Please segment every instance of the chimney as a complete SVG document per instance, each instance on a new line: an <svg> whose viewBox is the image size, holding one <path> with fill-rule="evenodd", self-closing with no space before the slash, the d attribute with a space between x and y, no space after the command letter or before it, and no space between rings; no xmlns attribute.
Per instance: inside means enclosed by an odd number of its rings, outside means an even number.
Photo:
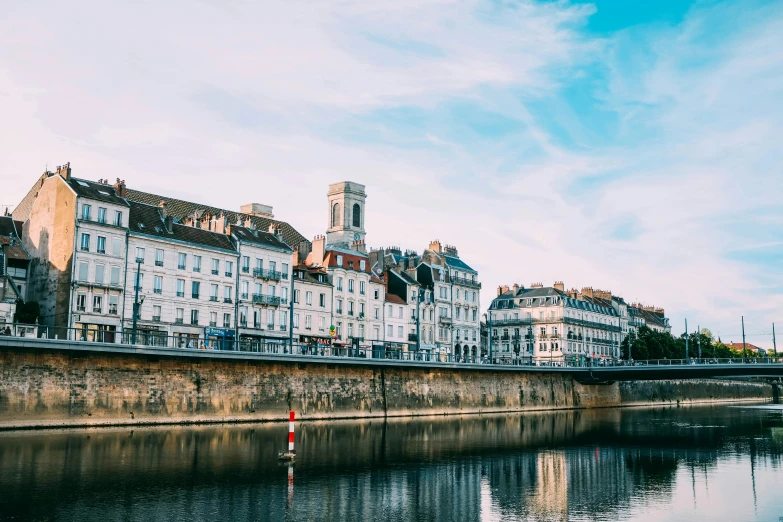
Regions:
<svg viewBox="0 0 783 522"><path fill-rule="evenodd" d="M317 235L313 240L311 244L311 251L308 257L308 265L322 265L324 261L325 251L325 236L321 235Z"/></svg>
<svg viewBox="0 0 783 522"><path fill-rule="evenodd" d="M519 290L519 285L516 283L514 283L512 287L515 297Z"/></svg>
<svg viewBox="0 0 783 522"><path fill-rule="evenodd" d="M261 217L270 219L274 219L273 211L273 207L271 206L258 203L251 203L240 206L240 213L251 215L249 216Z"/></svg>
<svg viewBox="0 0 783 522"><path fill-rule="evenodd" d="M161 217L165 220L168 216L167 206L167 202L165 200L161 200L158 206L160 210Z"/></svg>
<svg viewBox="0 0 783 522"><path fill-rule="evenodd" d="M209 227L210 230L218 233L223 234L226 232L226 218L222 213L218 216L213 216Z"/></svg>
<svg viewBox="0 0 783 522"><path fill-rule="evenodd" d="M580 293L584 296L592 299L593 297L593 288L591 287L583 287Z"/></svg>
<svg viewBox="0 0 783 522"><path fill-rule="evenodd" d="M442 253L442 251L441 244L439 240L435 240L430 243L429 248L429 249L438 254Z"/></svg>
<svg viewBox="0 0 783 522"><path fill-rule="evenodd" d="M268 229L268 232L276 237L279 241L283 242L282 238L281 225L278 223L271 223Z"/></svg>
<svg viewBox="0 0 783 522"><path fill-rule="evenodd" d="M539 282L531 284L531 288L536 289L538 289L543 288L543 284Z"/></svg>
<svg viewBox="0 0 783 522"><path fill-rule="evenodd" d="M559 291L564 292L564 283L561 281L556 281L554 284L554 288Z"/></svg>
<svg viewBox="0 0 783 522"><path fill-rule="evenodd" d="M127 194L126 188L125 181L118 178L117 178L115 183L113 186L117 195L120 197L125 198Z"/></svg>
<svg viewBox="0 0 783 522"><path fill-rule="evenodd" d="M60 175L63 179L68 180L71 178L71 171L70 164L69 162L64 165L56 167L56 174Z"/></svg>

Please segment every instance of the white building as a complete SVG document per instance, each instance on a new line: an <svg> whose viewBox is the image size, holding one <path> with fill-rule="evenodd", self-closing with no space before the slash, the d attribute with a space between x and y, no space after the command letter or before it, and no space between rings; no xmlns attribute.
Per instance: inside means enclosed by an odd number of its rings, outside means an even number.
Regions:
<svg viewBox="0 0 783 522"><path fill-rule="evenodd" d="M332 324L332 317L333 289L328 271L322 267L309 267L303 263L294 268L293 274L294 280L294 341L306 346L321 353L324 347L333 344L329 329Z"/></svg>

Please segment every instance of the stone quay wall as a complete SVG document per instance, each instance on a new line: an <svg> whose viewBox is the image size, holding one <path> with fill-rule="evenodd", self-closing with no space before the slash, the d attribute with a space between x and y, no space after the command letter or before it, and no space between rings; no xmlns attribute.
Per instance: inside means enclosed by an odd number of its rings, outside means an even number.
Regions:
<svg viewBox="0 0 783 522"><path fill-rule="evenodd" d="M773 388L766 383L716 380L640 381L600 385L581 385L569 375L549 372L450 368L407 365L403 362L382 365L354 360L350 363L310 359L303 362L272 357L256 358L199 352L197 356L166 351L102 348L98 349L84 344L35 340L15 343L0 340L0 429L46 427L286 420L290 410L296 411L299 419L317 419L466 414L687 403L706 401L771 400Z"/></svg>

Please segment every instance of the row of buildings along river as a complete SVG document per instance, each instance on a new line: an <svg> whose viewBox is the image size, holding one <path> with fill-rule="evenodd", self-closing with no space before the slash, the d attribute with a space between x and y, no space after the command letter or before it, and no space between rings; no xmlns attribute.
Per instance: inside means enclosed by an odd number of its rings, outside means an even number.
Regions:
<svg viewBox="0 0 783 522"><path fill-rule="evenodd" d="M0 322L12 322L17 299L40 303L40 321L50 336L114 342L129 334L135 319L138 343L220 348L238 340L246 347L281 346L290 341L322 349L334 345L355 346L368 355L381 349L454 356L466 360L484 359L554 361L573 355L615 356L621 337L641 325L669 329L662 309L627 304L622 298L588 288L566 291L562 284L500 287L486 314L481 313L479 273L453 247L434 240L421 252L397 247L366 249L365 186L351 181L328 185L326 233L309 240L287 223L274 217L272 206L251 202L234 211L135 190L122 181L90 180L74 177L69 163L42 174L11 214L0 218Z"/></svg>

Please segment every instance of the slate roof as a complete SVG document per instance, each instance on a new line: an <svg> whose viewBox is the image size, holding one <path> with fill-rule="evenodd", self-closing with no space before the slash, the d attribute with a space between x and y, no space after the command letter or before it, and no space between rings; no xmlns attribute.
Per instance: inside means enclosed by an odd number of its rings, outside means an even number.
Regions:
<svg viewBox="0 0 783 522"><path fill-rule="evenodd" d="M88 180L73 177L64 181L76 192L77 196L113 204L127 207L128 205L125 199L118 196L113 186Z"/></svg>
<svg viewBox="0 0 783 522"><path fill-rule="evenodd" d="M563 299L566 307L587 311L599 312L608 315L616 316L618 314L611 305L607 305L596 303L590 300L581 300L572 298L565 293L552 287L545 287L541 288L520 288L515 293L512 289L502 294L493 300L492 309L512 308L516 306L512 303L518 298L525 299L532 298L536 299L552 297L559 297Z"/></svg>
<svg viewBox="0 0 783 522"><path fill-rule="evenodd" d="M130 233L136 235L143 235L188 243L214 249L236 252L236 248L230 240L228 235L176 223L172 224L172 233L167 232L159 207L134 202L130 202L129 222L128 224Z"/></svg>
<svg viewBox="0 0 783 522"><path fill-rule="evenodd" d="M469 271L474 273L478 273L464 262L460 258L444 254L443 257L446 264L450 267L457 269Z"/></svg>
<svg viewBox="0 0 783 522"><path fill-rule="evenodd" d="M277 238L274 234L257 230L251 230L242 226L230 225L231 234L235 236L239 240L265 247L270 247L276 249L283 250L287 252L293 252L292 248Z"/></svg>
<svg viewBox="0 0 783 522"><path fill-rule="evenodd" d="M313 284L327 286L331 286L331 281L330 276L326 273L311 269L305 265L300 264L293 269L298 272L303 272L303 279L297 279L294 284L296 285L298 281L305 281ZM323 277L323 281L318 280L319 275Z"/></svg>
<svg viewBox="0 0 783 522"><path fill-rule="evenodd" d="M10 216L0 216L0 237L9 237L13 234L14 237L19 238L21 237L23 229L23 223L20 221L16 221Z"/></svg>
<svg viewBox="0 0 783 522"><path fill-rule="evenodd" d="M407 284L412 285L417 285L418 287L419 283L416 280L411 277L404 271L396 272L397 271L392 271L392 273L394 273L404 280Z"/></svg>
<svg viewBox="0 0 783 522"><path fill-rule="evenodd" d="M5 256L9 259L28 260L30 259L26 252L19 246L15 245L5 245L2 247Z"/></svg>
<svg viewBox="0 0 783 522"><path fill-rule="evenodd" d="M167 211L175 218L182 220L198 211L215 215L223 214L231 222L237 222L238 217L249 217L255 228L259 230L269 230L271 223L280 224L283 240L287 245L298 246L302 241L307 242L307 239L289 224L278 220L244 214L207 205L195 203L127 188L125 197L130 201L156 206L164 199L167 203Z"/></svg>

